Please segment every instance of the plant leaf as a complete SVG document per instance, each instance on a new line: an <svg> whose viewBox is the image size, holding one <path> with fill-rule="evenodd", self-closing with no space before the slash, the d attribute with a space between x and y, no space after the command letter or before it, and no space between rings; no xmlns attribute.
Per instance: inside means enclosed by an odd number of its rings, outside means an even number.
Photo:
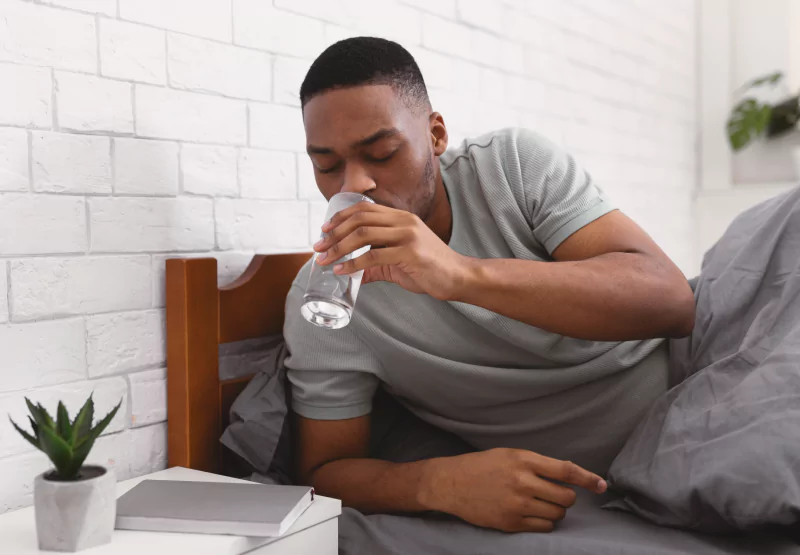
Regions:
<svg viewBox="0 0 800 555"><path fill-rule="evenodd" d="M55 425L52 419L45 409L40 404L34 405L26 396L25 400L29 410L37 424L41 428L47 428L54 429Z"/></svg>
<svg viewBox="0 0 800 555"><path fill-rule="evenodd" d="M110 423L121 406L122 401L121 399L117 406L113 409L93 428L78 438L76 444L73 449L71 465L69 469L70 475L77 475L84 461L90 452L96 439Z"/></svg>
<svg viewBox="0 0 800 555"><path fill-rule="evenodd" d="M772 109L770 105L762 104L751 98L746 98L739 102L733 109L727 123L728 138L734 151L739 151L764 133L770 120Z"/></svg>
<svg viewBox="0 0 800 555"><path fill-rule="evenodd" d="M39 450L40 446L38 440L20 427L9 417L9 419L16 430L29 442L35 447Z"/></svg>
<svg viewBox="0 0 800 555"><path fill-rule="evenodd" d="M756 87L766 84L773 86L779 82L783 78L783 74L781 71L777 71L758 78L756 78L744 84L740 90L744 91L745 90Z"/></svg>
<svg viewBox="0 0 800 555"><path fill-rule="evenodd" d="M72 425L72 435L70 444L74 447L81 437L86 436L91 428L94 412L94 407L91 393L89 397L77 415Z"/></svg>
<svg viewBox="0 0 800 555"><path fill-rule="evenodd" d="M79 444L73 451L72 458L68 471L72 475L77 475L80 469L91 450L96 439L87 439Z"/></svg>
<svg viewBox="0 0 800 555"><path fill-rule="evenodd" d="M759 134L759 135L763 134L766 130L768 126L773 110L770 105L762 105L757 112L757 121L756 128Z"/></svg>
<svg viewBox="0 0 800 555"><path fill-rule="evenodd" d="M122 401L121 399L117 406L112 409L90 432L96 439L110 423L118 411L121 406Z"/></svg>
<svg viewBox="0 0 800 555"><path fill-rule="evenodd" d="M36 436L38 440L38 426L34 420L29 415L28 418L35 436Z"/></svg>
<svg viewBox="0 0 800 555"><path fill-rule="evenodd" d="M67 442L71 444L72 431L69 416L67 410L63 402L59 401L57 411L57 423L56 421L58 435Z"/></svg>
<svg viewBox="0 0 800 555"><path fill-rule="evenodd" d="M39 403L36 404L45 421L47 427L56 432L56 425L54 420L46 409Z"/></svg>
<svg viewBox="0 0 800 555"><path fill-rule="evenodd" d="M122 400L121 400L116 407L109 412L102 420L98 422L96 426L89 431L88 434L79 439L75 447L76 450L80 447L87 441L95 441L103 431L110 423L121 406Z"/></svg>
<svg viewBox="0 0 800 555"><path fill-rule="evenodd" d="M45 452L53 463L60 477L67 480L74 478L75 474L71 472L72 462L72 449L66 441L57 435L57 434L52 428L41 428L41 433L39 439L40 449Z"/></svg>

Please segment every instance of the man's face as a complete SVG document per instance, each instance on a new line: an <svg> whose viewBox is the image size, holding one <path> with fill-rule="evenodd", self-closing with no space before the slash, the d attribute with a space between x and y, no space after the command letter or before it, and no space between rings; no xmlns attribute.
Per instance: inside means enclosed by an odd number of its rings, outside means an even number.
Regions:
<svg viewBox="0 0 800 555"><path fill-rule="evenodd" d="M328 199L338 192L356 192L366 195L379 204L411 212L425 219L431 209L435 188L434 153L429 114L424 111L411 109L389 85L367 85L328 91L313 98L304 106L304 121L308 152L314 167L315 178L320 191Z"/></svg>

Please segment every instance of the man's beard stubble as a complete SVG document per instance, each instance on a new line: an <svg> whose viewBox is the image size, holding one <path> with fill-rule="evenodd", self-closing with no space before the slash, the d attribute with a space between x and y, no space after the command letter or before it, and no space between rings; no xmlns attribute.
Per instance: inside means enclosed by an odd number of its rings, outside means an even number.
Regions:
<svg viewBox="0 0 800 555"><path fill-rule="evenodd" d="M422 196L418 200L415 212L417 216L424 221L428 220L434 207L434 201L436 190L435 175L433 165L434 157L429 157L425 167L419 184L417 190L420 191Z"/></svg>
<svg viewBox="0 0 800 555"><path fill-rule="evenodd" d="M385 198L377 198L369 193L366 193L376 204L395 209L405 210L415 214L425 222L433 210L436 188L434 166L434 157L430 157L427 161L420 179L414 188L409 190L409 196L404 199L395 194L390 195L400 202L393 202Z"/></svg>

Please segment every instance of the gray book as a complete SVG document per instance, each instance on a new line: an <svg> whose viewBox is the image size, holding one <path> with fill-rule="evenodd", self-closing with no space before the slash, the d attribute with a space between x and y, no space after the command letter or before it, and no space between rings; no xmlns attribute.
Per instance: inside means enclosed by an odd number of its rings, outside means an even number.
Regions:
<svg viewBox="0 0 800 555"><path fill-rule="evenodd" d="M117 500L116 529L274 537L282 535L313 502L314 491L311 487L195 481L143 480Z"/></svg>

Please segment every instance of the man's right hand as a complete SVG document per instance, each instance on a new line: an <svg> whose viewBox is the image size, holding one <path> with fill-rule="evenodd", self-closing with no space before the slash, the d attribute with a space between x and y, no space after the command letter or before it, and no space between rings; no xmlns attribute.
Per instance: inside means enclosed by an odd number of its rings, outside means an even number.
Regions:
<svg viewBox="0 0 800 555"><path fill-rule="evenodd" d="M427 461L420 502L430 509L451 514L473 524L508 532L551 532L556 522L564 518L567 509L575 503L576 494L570 487L555 483L551 480L582 487L594 493L603 493L608 485L601 477L572 463L545 457L529 451L516 449L494 449L486 451Z"/></svg>

